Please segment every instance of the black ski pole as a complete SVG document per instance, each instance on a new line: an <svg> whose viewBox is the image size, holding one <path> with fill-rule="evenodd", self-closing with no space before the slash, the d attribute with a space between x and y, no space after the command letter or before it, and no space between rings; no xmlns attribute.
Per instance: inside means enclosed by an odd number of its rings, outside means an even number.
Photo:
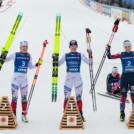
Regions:
<svg viewBox="0 0 134 134"><path fill-rule="evenodd" d="M106 48L102 58L101 62L98 69L94 79L94 85L95 85L97 81L102 68L105 60L106 58L107 52ZM109 46L111 46L114 36L118 29L118 24L119 26L120 19L117 19L114 24L114 26L112 30L112 33L110 39L108 43Z"/></svg>

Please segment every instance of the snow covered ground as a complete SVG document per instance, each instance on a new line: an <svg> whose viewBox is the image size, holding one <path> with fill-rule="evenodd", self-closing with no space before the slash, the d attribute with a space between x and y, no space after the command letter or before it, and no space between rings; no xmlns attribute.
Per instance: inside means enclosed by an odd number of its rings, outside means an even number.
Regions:
<svg viewBox="0 0 134 134"><path fill-rule="evenodd" d="M71 39L77 40L79 45L78 51L86 55L87 57L85 38L85 28L88 27L92 30L91 36L92 40L91 44L92 46L94 62L94 74L95 74L99 65L101 59L104 52L105 47L109 40L112 30L113 24L115 20L106 16L98 14L86 8L77 0L19 0L8 10L4 13L0 13L0 48L2 48L6 42L8 36L17 15L20 11L24 13L24 15L16 36L10 50L9 55L14 52L19 51L19 42L26 39L29 43L29 51L31 54L33 59L33 63L37 62L41 52L42 48L42 43L46 38L50 44L46 48L43 60L44 62L41 67L40 72L35 89L32 101L30 107L28 116L29 120L29 124L25 124L21 122L21 111L20 96L19 96L17 113L18 121L18 126L16 130L6 130L0 131L1 134L32 134L36 133L43 134L69 134L67 133L74 134L114 134L133 134L134 130L127 130L126 123L131 111L131 104L126 104L126 122L121 123L119 119L120 113L119 105L119 101L114 100L97 95L97 104L98 108L97 112L93 112L92 108L92 104L91 95L89 94L90 86L89 68L86 64L82 63L81 69L81 73L83 80L84 85L83 98L83 110L86 121L84 130L59 130L60 123L63 115L63 108L64 94L63 90L65 75L66 75L65 68L65 64L59 68L58 99L56 103L51 103L52 60L52 56L54 43L55 21L56 13L62 13L60 51L60 58L64 53L69 52L68 43ZM127 39L131 41L134 45L134 25L129 25L125 22L120 22L119 29L113 41L112 46L112 53L117 53L123 51L122 42ZM0 97L4 96L8 96L11 101L11 82L13 71L13 61L4 65L0 74ZM119 71L121 74L121 67L120 60L110 60L106 59L106 61L102 69L102 71L96 85L96 92L105 92L106 83L106 77L109 72L111 72L112 67L115 66L119 67ZM29 70L28 76L29 80L29 90L30 90L34 75L35 70ZM71 94L74 95L74 90Z"/></svg>

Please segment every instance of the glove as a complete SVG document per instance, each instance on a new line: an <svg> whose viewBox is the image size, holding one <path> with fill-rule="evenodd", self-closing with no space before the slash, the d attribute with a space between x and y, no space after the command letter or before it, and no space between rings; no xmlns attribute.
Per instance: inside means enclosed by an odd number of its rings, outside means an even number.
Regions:
<svg viewBox="0 0 134 134"><path fill-rule="evenodd" d="M113 94L114 94L120 93L119 87L118 86L114 86L112 87L113 91L112 89Z"/></svg>
<svg viewBox="0 0 134 134"><path fill-rule="evenodd" d="M93 58L92 53L92 51L90 50L88 51L89 55L89 58L92 59Z"/></svg>
<svg viewBox="0 0 134 134"><path fill-rule="evenodd" d="M53 53L52 56L52 58L56 56L57 55Z"/></svg>
<svg viewBox="0 0 134 134"><path fill-rule="evenodd" d="M117 86L113 86L112 88L112 92L116 91L117 90Z"/></svg>
<svg viewBox="0 0 134 134"><path fill-rule="evenodd" d="M106 45L106 48L107 52L111 52L110 51L111 46L110 45Z"/></svg>
<svg viewBox="0 0 134 134"><path fill-rule="evenodd" d="M43 60L39 60L37 64L36 62L36 66L38 66L38 64L41 65L43 64Z"/></svg>
<svg viewBox="0 0 134 134"><path fill-rule="evenodd" d="M5 53L7 50L3 47L1 50L2 53Z"/></svg>
<svg viewBox="0 0 134 134"><path fill-rule="evenodd" d="M38 63L40 65L44 64L43 63L43 60L39 60Z"/></svg>
<svg viewBox="0 0 134 134"><path fill-rule="evenodd" d="M119 87L119 83L114 83L114 86Z"/></svg>

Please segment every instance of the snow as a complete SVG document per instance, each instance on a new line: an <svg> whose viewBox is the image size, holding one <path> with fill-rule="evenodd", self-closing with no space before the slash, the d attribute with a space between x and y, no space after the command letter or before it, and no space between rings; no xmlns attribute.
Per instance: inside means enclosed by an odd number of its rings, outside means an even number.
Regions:
<svg viewBox="0 0 134 134"><path fill-rule="evenodd" d="M53 52L54 41L55 23L55 19L56 13L61 13L62 17L61 28L60 53L60 57L67 52L69 52L68 43L71 39L76 39L79 45L78 51L88 56L86 50L87 48L85 40L85 28L88 27L92 30L91 37L92 40L91 45L93 51L94 65L94 74L95 74L99 65L101 59L104 52L105 47L109 40L112 30L114 19L95 12L85 7L77 0L29 0L25 1L23 0L19 0L9 9L6 12L0 13L0 48L2 48L6 42L8 36L17 15L20 11L24 13L23 18L14 41L9 52L9 55L14 52L19 51L19 42L26 39L29 43L29 51L32 55L33 63L37 62L41 52L42 48L42 42L47 39L49 43L46 48L43 60L43 64L40 69L39 77L38 77L28 115L29 123L27 124L22 123L21 118L21 113L20 94L19 94L17 114L18 126L16 130L4 130L0 132L2 134L29 134L29 133L33 134L37 133L42 134L69 134L90 134L88 133L96 134L134 134L133 130L127 129L126 124L127 120L130 115L131 109L131 103L126 105L126 122L121 123L119 119L120 113L119 107L120 103L119 101L103 97L96 94L98 108L97 112L93 112L91 95L89 94L90 86L89 68L86 64L82 63L81 69L81 73L84 85L83 96L83 109L84 115L86 119L86 123L84 123L85 129L83 130L59 130L60 123L63 115L63 108L64 94L63 90L65 75L66 75L65 68L65 64L59 68L58 98L56 103L51 103L51 92L52 70L52 60L51 56ZM123 51L122 41L126 40L130 40L134 44L134 37L133 39L134 31L134 25L130 25L125 22L120 22L119 29L113 41L112 46L112 53L117 53ZM0 97L4 96L8 96L11 102L11 82L13 71L13 61L4 65L0 74L1 87L0 91ZM105 83L107 74L111 72L113 66L119 67L119 71L121 74L121 67L120 60L110 60L106 59L105 63L102 69L102 71L96 84L96 92L105 92L106 85ZM35 72L35 70L29 70L28 74L29 84L29 90L30 90ZM75 95L73 90L72 95Z"/></svg>

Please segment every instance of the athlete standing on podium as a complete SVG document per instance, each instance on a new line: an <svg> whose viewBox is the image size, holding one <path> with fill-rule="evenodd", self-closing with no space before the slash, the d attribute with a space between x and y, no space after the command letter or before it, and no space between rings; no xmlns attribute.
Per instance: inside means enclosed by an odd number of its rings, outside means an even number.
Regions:
<svg viewBox="0 0 134 134"><path fill-rule="evenodd" d="M82 107L82 98L83 84L82 79L80 73L80 68L82 59L87 65L92 64L92 60L90 58L90 60L86 58L83 54L77 52L77 50L78 46L77 41L73 40L71 40L69 45L70 51L70 53L67 53L64 55L63 56L59 62L59 66L63 64L66 61L67 72L65 81L64 86L65 101L64 102L64 111L68 100L71 95L72 88L73 86L75 87L75 91L76 95L77 105L78 107L83 121L85 122L85 120L83 116Z"/></svg>
<svg viewBox="0 0 134 134"><path fill-rule="evenodd" d="M24 41L20 42L20 52L17 52L12 54L8 57L6 58L5 62L8 62L12 60L14 61L14 73L12 79L11 85L12 95L12 100L11 104L12 110L14 114L14 115L16 119L16 112L18 96L18 91L20 87L21 96L22 110L22 121L24 122L28 122L28 120L26 116L26 111L25 113L27 106L27 99L28 87L27 74L28 68L31 69L32 69L36 68L38 64L42 64L42 61L37 61L39 62L34 65L32 63L32 58L30 54L28 52L28 43L27 41ZM4 50L6 49L2 48L1 52L6 51Z"/></svg>
<svg viewBox="0 0 134 134"><path fill-rule="evenodd" d="M125 40L123 43L123 46L125 50L125 52L123 52L113 55L111 55L110 48L111 47L107 45L107 55L108 59L115 59L119 58L121 59L122 67L122 72L120 88L121 95L120 108L120 121L124 121L125 119L125 102L127 97L127 93L130 88L131 99L132 101L132 108L134 108L134 51L131 50L131 42L129 40Z"/></svg>

